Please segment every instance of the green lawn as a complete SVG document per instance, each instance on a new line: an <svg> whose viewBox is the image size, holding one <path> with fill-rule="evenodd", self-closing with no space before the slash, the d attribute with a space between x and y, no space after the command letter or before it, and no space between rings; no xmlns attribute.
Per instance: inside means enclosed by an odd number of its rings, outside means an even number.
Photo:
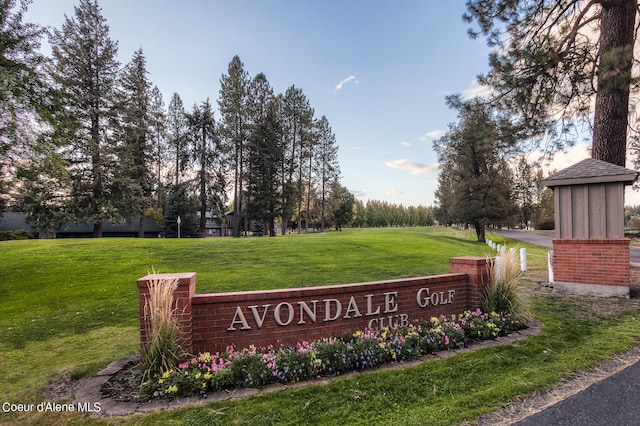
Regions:
<svg viewBox="0 0 640 426"><path fill-rule="evenodd" d="M448 259L455 256L488 254L488 246L474 242L474 233L446 228L406 228L398 229L357 230L275 238L151 240L127 239L12 241L0 243L0 368L0 402L35 403L44 401L43 389L50 378L67 373L80 377L93 374L113 360L127 356L138 349L138 299L135 281L153 268L161 272L198 272L197 292L249 290L368 281L448 272ZM520 395L539 389L633 345L640 334L635 318L640 314L638 310L612 317L583 316L588 299L542 296L535 298L535 313L546 325L544 333L523 343L481 351L398 371L369 373L323 385L208 406L107 420L87 419L77 414L0 414L0 423L51 424L83 423L138 424L170 423L175 424L272 424L276 423L305 424L363 423L392 424L455 424L492 409ZM526 245L533 259L546 257L546 250ZM628 309L638 309L634 302L629 302Z"/></svg>

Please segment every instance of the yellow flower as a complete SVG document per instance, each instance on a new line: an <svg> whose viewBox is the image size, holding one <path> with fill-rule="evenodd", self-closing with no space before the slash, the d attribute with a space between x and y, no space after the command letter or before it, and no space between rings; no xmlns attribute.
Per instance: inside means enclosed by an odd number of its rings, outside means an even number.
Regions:
<svg viewBox="0 0 640 426"><path fill-rule="evenodd" d="M169 378L169 377L171 373L170 371L167 371L163 373L162 378L162 379L166 379Z"/></svg>
<svg viewBox="0 0 640 426"><path fill-rule="evenodd" d="M178 391L178 387L175 385L173 385L168 388L165 393L177 393Z"/></svg>

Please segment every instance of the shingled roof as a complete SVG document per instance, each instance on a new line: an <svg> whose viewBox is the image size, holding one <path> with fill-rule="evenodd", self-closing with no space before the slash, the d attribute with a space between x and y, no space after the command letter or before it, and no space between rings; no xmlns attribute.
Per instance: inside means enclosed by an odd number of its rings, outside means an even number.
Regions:
<svg viewBox="0 0 640 426"><path fill-rule="evenodd" d="M633 170L596 159L588 158L556 173L542 181L545 186L549 187L584 184L594 183L621 182L625 184L632 184L638 176L638 172Z"/></svg>

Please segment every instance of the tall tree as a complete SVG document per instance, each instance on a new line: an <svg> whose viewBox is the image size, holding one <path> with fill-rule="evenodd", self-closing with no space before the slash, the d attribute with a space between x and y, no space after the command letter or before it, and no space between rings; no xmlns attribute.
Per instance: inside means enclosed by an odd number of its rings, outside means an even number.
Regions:
<svg viewBox="0 0 640 426"><path fill-rule="evenodd" d="M150 120L150 141L152 145L152 160L154 163L154 181L156 200L156 209L162 209L164 205L164 199L166 186L169 182L167 180L166 165L169 160L169 148L166 134L167 118L162 94L157 86L153 86L151 91L149 116Z"/></svg>
<svg viewBox="0 0 640 426"><path fill-rule="evenodd" d="M270 115L269 119L273 124L277 124L277 132L274 133L281 138L279 108L277 104L270 105L274 98L273 90L266 77L263 73L258 73L250 82L248 87L247 106L248 119L250 124L249 131L249 141L247 147L246 182L246 190L247 212L245 216L245 229L248 228L249 221L254 219L248 206L254 203L253 197L266 195L263 193L254 195L253 190L256 186L254 179L260 179L260 172L252 162L257 160L263 163L263 159L259 157L265 152L252 152L256 149L261 151L261 145L255 141L265 138L264 134L267 116ZM273 141L274 145L274 149L280 147L282 141ZM256 133L263 133L263 136L256 136ZM279 169L280 163L275 167ZM259 205L261 200L256 200ZM281 161L279 156L277 161ZM267 165L270 169L272 165Z"/></svg>
<svg viewBox="0 0 640 426"><path fill-rule="evenodd" d="M221 136L233 150L234 186L233 194L234 220L233 237L239 237L241 232L241 223L243 216L243 204L242 199L244 184L244 173L245 147L247 142L249 121L247 110L247 95L249 78L239 57L235 55L228 67L228 74L222 76L220 81L221 86L218 104L221 115L220 132Z"/></svg>
<svg viewBox="0 0 640 426"><path fill-rule="evenodd" d="M174 185L179 185L183 174L189 162L189 150L187 132L188 134L188 125L184 105L178 93L174 92L168 107L167 116L167 130L169 142L173 159L174 169Z"/></svg>
<svg viewBox="0 0 640 426"><path fill-rule="evenodd" d="M478 241L485 241L485 227L490 224L500 224L515 212L515 205L512 199L511 189L513 185L512 173L507 162L503 157L504 151L502 134L490 109L478 101L472 101L462 105L459 111L459 123L450 125L448 132L434 143L442 172L451 179L449 191L446 198L452 204L447 207L452 218L460 223L467 223L474 226ZM440 187L441 195L444 189Z"/></svg>
<svg viewBox="0 0 640 426"><path fill-rule="evenodd" d="M520 123L532 136L546 131L555 147L562 145L563 139L579 120L589 120L592 99L595 95L595 107L593 113L593 158L624 166L626 155L630 87L633 80L638 80L632 73L635 24L638 5L637 0L487 0L468 0L467 5L468 13L463 16L468 22L477 21L479 30L469 30L472 36L487 35L488 45L495 49L490 55L490 71L479 80L495 89L495 100L520 119Z"/></svg>
<svg viewBox="0 0 640 426"><path fill-rule="evenodd" d="M123 102L120 107L122 132L122 142L119 147L119 173L113 177L119 190L119 208L120 214L139 217L138 234L140 238L144 237L144 210L152 206L153 174L151 168L152 151L151 136L152 119L150 110L151 106L151 85L147 76L146 61L142 49L138 49L134 54L130 63L126 65L122 73L121 84L122 88Z"/></svg>
<svg viewBox="0 0 640 426"><path fill-rule="evenodd" d="M250 141L250 150L248 176L249 188L252 195L249 200L247 213L251 215L252 219L261 221L266 224L266 229L270 236L275 236L275 220L281 213L279 182L283 153L278 103L276 97L267 102L265 113L255 125Z"/></svg>
<svg viewBox="0 0 640 426"><path fill-rule="evenodd" d="M326 117L323 115L317 123L318 138L317 161L317 167L316 172L320 183L319 187L321 207L321 223L320 228L322 233L325 229L327 199L334 183L339 179L340 172L337 153L338 149L335 136Z"/></svg>
<svg viewBox="0 0 640 426"><path fill-rule="evenodd" d="M519 218L519 222L527 226L531 225L533 219L534 205L536 201L535 197L536 185L533 165L529 164L526 157L523 155L517 159L517 163L515 167L513 192L514 200L517 204L520 211Z"/></svg>
<svg viewBox="0 0 640 426"><path fill-rule="evenodd" d="M298 232L301 232L301 221L305 178L307 169L305 165L310 154L313 119L313 111L306 96L301 89L292 86L287 89L283 98L282 116L285 147L285 156L284 160L285 166L282 177L283 197L283 216L282 220L283 236L286 232L286 227L293 214L294 206L297 206L298 226Z"/></svg>
<svg viewBox="0 0 640 426"><path fill-rule="evenodd" d="M17 166L25 172L21 177L31 176L35 179L58 175L62 170L60 160L57 155L57 145L61 139L58 133L65 128L55 125L62 111L59 104L59 94L52 86L46 74L47 58L39 53L40 43L45 30L37 25L24 22L24 17L29 1L4 0L0 2L0 215L4 210L16 191L12 191L14 174ZM48 187L44 182L33 182L33 189ZM44 195L35 193L30 200L34 201ZM19 193L24 194L26 190L23 182Z"/></svg>
<svg viewBox="0 0 640 426"><path fill-rule="evenodd" d="M73 202L69 207L76 220L94 222L94 237L102 237L102 220L121 220L112 191L116 162L114 131L115 127L119 69L120 65L117 59L117 43L109 37L109 28L97 2L89 0L80 0L73 17L66 16L61 29L54 29L50 41L54 63L52 70L53 78L65 94L64 104L67 110L75 116L81 125L70 139L66 152L73 184L71 193Z"/></svg>
<svg viewBox="0 0 640 426"><path fill-rule="evenodd" d="M220 199L224 197L225 183L224 179L225 171L223 167L221 145L216 130L212 107L208 99L200 106L194 105L192 112L187 116L192 140L191 146L193 147L192 156L193 160L197 165L197 185L199 189L199 210L200 214L199 233L201 237L206 237L206 218L208 210L219 214Z"/></svg>

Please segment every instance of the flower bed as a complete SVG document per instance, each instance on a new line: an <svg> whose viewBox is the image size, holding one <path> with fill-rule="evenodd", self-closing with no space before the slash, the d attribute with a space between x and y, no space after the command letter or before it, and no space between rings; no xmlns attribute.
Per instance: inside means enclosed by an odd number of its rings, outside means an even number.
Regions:
<svg viewBox="0 0 640 426"><path fill-rule="evenodd" d="M168 398L203 394L233 387L260 387L277 382L288 383L301 381L320 376L330 376L375 367L385 363L405 361L439 351L463 347L475 341L493 339L524 328L523 324L508 315L502 316L495 313L483 313L479 309L455 316L432 318L428 321L416 321L406 326L387 328L377 331L366 330L311 342L299 342L295 347L289 346L260 348L250 347L238 351L230 345L225 352L215 354L205 353L192 357L171 370L164 372L154 385L155 390L162 396Z"/></svg>

